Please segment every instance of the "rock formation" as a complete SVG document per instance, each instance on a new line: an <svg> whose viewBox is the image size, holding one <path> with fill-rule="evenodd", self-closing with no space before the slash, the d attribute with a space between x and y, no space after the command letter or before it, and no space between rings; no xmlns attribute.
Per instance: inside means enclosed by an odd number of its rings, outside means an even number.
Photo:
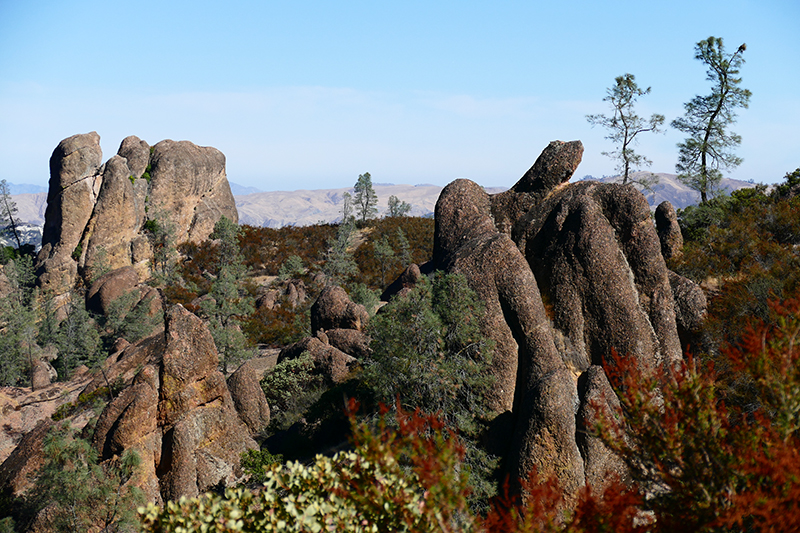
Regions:
<svg viewBox="0 0 800 533"><path fill-rule="evenodd" d="M132 266L142 280L147 277L153 252L144 227L147 219L168 219L175 228L175 242L206 240L221 215L238 222L235 205L225 173L225 156L214 148L197 146L189 142L162 141L152 147L134 136L124 139L117 154L103 165L98 133L94 132L63 139L50 158L50 182L42 245L36 264L39 286L61 295L73 287L79 275L87 281L93 277L93 271L101 266L110 269Z"/></svg>
<svg viewBox="0 0 800 533"><path fill-rule="evenodd" d="M143 489L150 500L171 500L204 492L222 482L229 485L241 479L239 456L244 450L257 448L247 427L238 415L224 378L218 369L218 355L209 331L200 319L178 305L168 310L165 319L165 331L130 347L129 357L147 361L127 388L106 407L97 423L93 443L103 460L108 460L128 449L136 450L142 458L142 468L136 483Z"/></svg>
<svg viewBox="0 0 800 533"><path fill-rule="evenodd" d="M597 414L588 405L603 403L612 412L619 407L604 369L613 363L612 352L635 359L641 373L670 367L682 358L680 330L696 330L705 308L699 287L667 270L663 254L676 249L674 224L662 232L671 243L664 253L645 198L631 186L593 182L567 183L582 158L582 143L553 141L512 189L492 196L470 180L457 180L444 188L437 204L433 264L437 269L464 274L471 288L487 303L482 332L496 342L491 370L497 382L489 403L497 411L510 413L509 435L495 435L496 440L509 443L504 453L511 476L524 478L534 467L540 475L556 474L568 495L588 481L600 486L610 471L625 476L621 463L604 448L601 442L585 432Z"/></svg>
<svg viewBox="0 0 800 533"><path fill-rule="evenodd" d="M676 211L670 202L664 201L656 207L655 216L655 222L663 256L665 260L669 260L679 254L683 246L683 238L678 221Z"/></svg>

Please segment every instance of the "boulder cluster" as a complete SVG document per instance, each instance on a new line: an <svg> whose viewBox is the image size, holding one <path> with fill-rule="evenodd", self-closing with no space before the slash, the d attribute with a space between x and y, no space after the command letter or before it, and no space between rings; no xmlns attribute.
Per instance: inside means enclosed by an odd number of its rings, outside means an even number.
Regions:
<svg viewBox="0 0 800 533"><path fill-rule="evenodd" d="M103 164L99 134L92 132L69 137L60 142L50 158L50 179L42 247L36 262L38 284L45 290L57 295L68 293L80 276L87 284L99 269L110 270L132 266L142 280L148 278L154 249L146 227L148 220L174 225L174 243L206 240L221 215L238 222L235 203L225 172L225 156L215 148L197 146L187 141L164 140L151 147L144 141L134 136L124 138L115 156Z"/></svg>
<svg viewBox="0 0 800 533"><path fill-rule="evenodd" d="M492 408L509 420L492 438L507 461L512 479L523 479L534 469L542 476L557 475L568 495L587 483L601 488L610 471L623 475L622 466L587 429L592 428L598 401L613 410L618 403L606 371L613 362L612 353L636 360L635 368L644 373L669 368L682 358L682 346L697 329L706 309L701 288L667 269L665 258L677 252L679 235L672 206L662 205L657 212L658 231L653 223L645 198L630 185L589 182L567 183L582 158L582 143L554 141L546 148L529 171L510 190L492 196L472 181L460 179L446 186L437 202L433 268L463 274L487 307L482 332L495 342L492 370L497 382L490 399Z"/></svg>

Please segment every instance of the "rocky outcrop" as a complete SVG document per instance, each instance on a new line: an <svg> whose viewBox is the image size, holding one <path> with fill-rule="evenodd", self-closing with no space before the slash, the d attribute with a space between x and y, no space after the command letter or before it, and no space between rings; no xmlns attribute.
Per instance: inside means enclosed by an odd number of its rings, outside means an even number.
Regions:
<svg viewBox="0 0 800 533"><path fill-rule="evenodd" d="M575 492L583 483L583 462L575 440L576 433L574 411L578 398L573 376L560 358L551 335L548 319L534 276L523 255L508 235L499 231L493 224L490 196L478 185L468 180L458 180L445 187L437 204L433 261L438 269L464 274L469 285L486 305L482 333L494 341L491 371L495 379L494 389L489 397L489 407L498 412L511 410L516 414L517 422L512 435L500 436L500 440L513 440L514 444L508 452L513 479L520 479L534 469L545 477L557 474L566 491Z"/></svg>
<svg viewBox="0 0 800 533"><path fill-rule="evenodd" d="M250 430L251 435L255 436L264 430L269 425L271 413L266 397L260 383L263 373L257 366L258 360L249 360L244 363L228 378L227 383L230 392L236 409L240 417Z"/></svg>
<svg viewBox="0 0 800 533"><path fill-rule="evenodd" d="M351 329L360 331L366 326L369 316L364 306L351 301L345 290L340 287L331 285L324 289L311 308L311 329L314 334L319 330L340 329Z"/></svg>
<svg viewBox="0 0 800 533"><path fill-rule="evenodd" d="M661 249L663 257L667 261L681 253L683 246L683 239L676 212L674 208L670 202L664 200L656 209L654 216L658 235L661 245Z"/></svg>
<svg viewBox="0 0 800 533"><path fill-rule="evenodd" d="M679 250L674 224L665 225L661 241L644 197L630 186L592 182L567 183L582 158L582 143L553 141L514 188L493 196L471 181L459 179L444 188L437 204L433 263L436 269L463 274L487 307L481 331L495 343L491 371L497 381L489 402L497 412L507 411L497 428L506 428L506 435L494 435L494 441L508 443L503 453L512 478L525 477L533 468L542 476L557 475L569 498L585 481L601 488L610 474L625 478L623 465L590 433L599 410L615 414L620 407L604 369L613 364L612 353L634 359L639 371L645 373L672 366L682 358L680 329L697 327L705 308L699 287L667 270L664 255ZM674 222L665 206L660 213ZM670 243L663 253L662 242Z"/></svg>
<svg viewBox="0 0 800 533"><path fill-rule="evenodd" d="M301 356L305 351L310 354L314 362L315 372L321 375L327 385L337 384L345 381L349 377L356 364L356 358L330 345L324 333L314 337L308 337L283 349L278 358L278 363L290 359L294 359Z"/></svg>
<svg viewBox="0 0 800 533"><path fill-rule="evenodd" d="M107 406L97 423L93 443L103 460L109 460L129 449L136 450L142 459L142 470L136 482L144 491L149 500L162 501L197 495L220 483L231 484L241 479L239 456L244 450L257 448L247 427L239 417L224 378L218 369L218 355L209 331L199 319L179 305L171 308L166 314L165 331L139 343L139 353L131 346L128 357L146 361L129 386Z"/></svg>
<svg viewBox="0 0 800 533"><path fill-rule="evenodd" d="M144 226L147 219L166 219L175 229L175 242L206 240L221 215L237 222L236 208L225 173L225 156L214 148L197 146L189 142L162 141L151 148L143 141L133 136L124 139L117 154L103 165L97 132L67 138L58 145L50 160L51 175L42 245L36 264L39 286L56 294L64 294L74 285L79 275L88 283L98 268L116 269L132 265L142 280L149 275L149 264L153 254Z"/></svg>

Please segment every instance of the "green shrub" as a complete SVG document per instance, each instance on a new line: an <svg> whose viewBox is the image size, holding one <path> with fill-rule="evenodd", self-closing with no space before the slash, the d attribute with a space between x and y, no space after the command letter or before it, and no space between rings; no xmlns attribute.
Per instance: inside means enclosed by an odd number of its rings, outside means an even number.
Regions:
<svg viewBox="0 0 800 533"><path fill-rule="evenodd" d="M274 431L286 429L301 418L302 414L320 397L323 391L323 382L321 376L315 373L315 366L311 353L305 352L296 358L285 360L279 363L262 378L261 385L271 409L271 416L270 429Z"/></svg>

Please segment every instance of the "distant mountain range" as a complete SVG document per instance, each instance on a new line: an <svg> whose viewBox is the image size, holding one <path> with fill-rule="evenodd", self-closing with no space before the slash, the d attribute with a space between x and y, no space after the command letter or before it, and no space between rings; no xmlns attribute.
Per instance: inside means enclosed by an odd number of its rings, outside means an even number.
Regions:
<svg viewBox="0 0 800 533"><path fill-rule="evenodd" d="M321 222L326 223L340 221L344 192L353 193L352 187L335 189L262 192L235 197L240 223L256 226L279 227L290 225L307 225ZM393 195L412 206L410 216L432 216L439 195L443 187L434 185L411 185L373 184L378 200L378 215L383 216L388 210L388 198ZM504 188L486 188L490 193L501 192Z"/></svg>
<svg viewBox="0 0 800 533"><path fill-rule="evenodd" d="M677 175L665 173L636 172L631 175L635 180L644 177L655 176L659 182L652 186L652 191L643 191L642 187L633 185L643 193L653 211L664 200L668 201L677 209L682 209L690 205L694 205L700 203L700 194L687 186L677 179ZM723 179L719 190L728 194L736 190L755 186L753 182L730 179ZM605 183L620 182L622 178L618 176L598 178L587 176L577 181L590 180L597 180Z"/></svg>
<svg viewBox="0 0 800 533"><path fill-rule="evenodd" d="M342 197L345 192L352 192L352 188L262 192L255 188L231 183L241 224L271 227L336 222L341 218ZM412 206L411 216L431 216L442 187L430 184L412 185L374 184L374 189L378 197L379 217L386 213L388 198L393 195ZM699 194L680 182L674 174L656 173L659 183L653 186L653 192L644 193L652 209L664 200L668 200L678 209L700 202ZM21 185L9 184L12 191L38 191L11 194L17 205L19 219L33 226L43 226L47 194L43 187L35 185ZM724 179L721 187L728 192L747 187L752 187L753 183L738 180ZM619 181L619 177L596 178L587 176L582 179L597 179L604 182ZM497 193L507 189L502 187L486 188L489 193Z"/></svg>

